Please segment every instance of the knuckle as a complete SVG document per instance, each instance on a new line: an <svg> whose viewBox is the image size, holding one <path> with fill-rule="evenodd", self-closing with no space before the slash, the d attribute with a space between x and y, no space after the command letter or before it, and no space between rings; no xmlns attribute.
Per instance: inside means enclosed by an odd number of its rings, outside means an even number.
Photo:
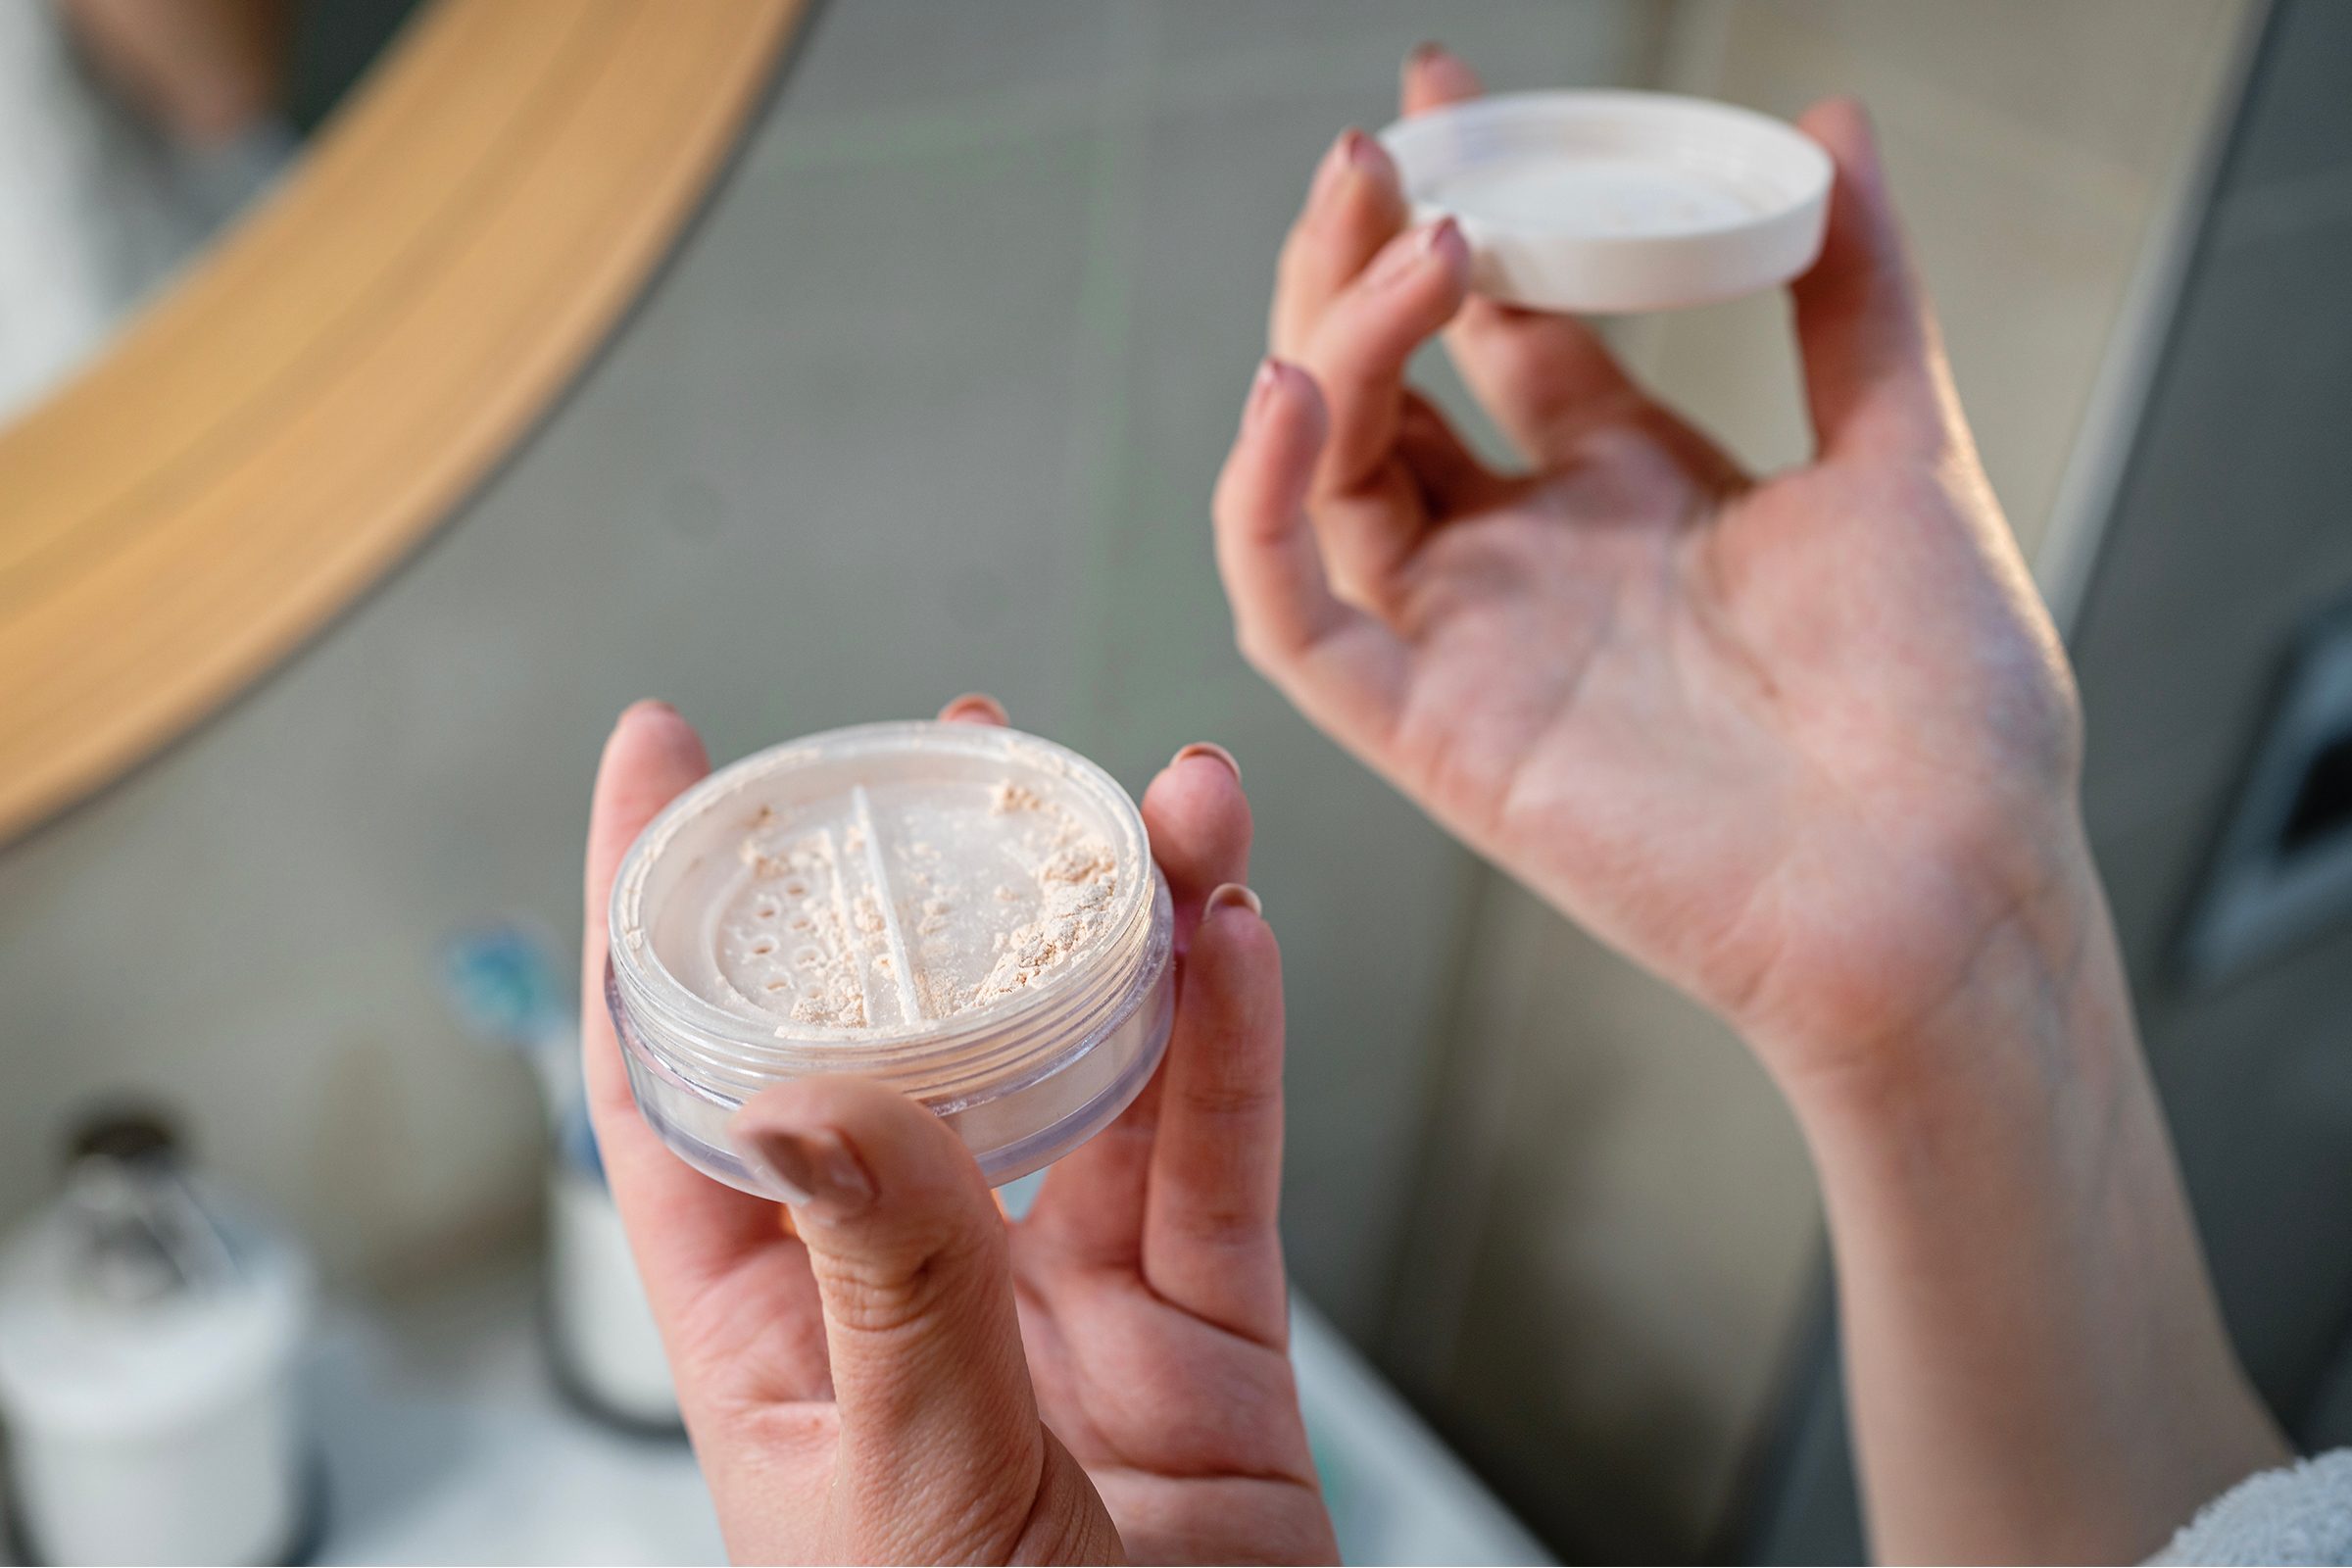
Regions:
<svg viewBox="0 0 2352 1568"><path fill-rule="evenodd" d="M811 1252L811 1263L822 1294L828 1318L838 1327L861 1335L886 1337L915 1332L938 1319L952 1298L956 1281L972 1261L978 1244L958 1237L919 1239L906 1246L870 1253Z"/></svg>
<svg viewBox="0 0 2352 1568"><path fill-rule="evenodd" d="M1253 1118L1266 1111L1275 1101L1275 1093L1260 1080L1235 1077L1214 1078L1188 1086L1185 1095L1185 1102L1189 1110L1206 1119L1224 1121Z"/></svg>

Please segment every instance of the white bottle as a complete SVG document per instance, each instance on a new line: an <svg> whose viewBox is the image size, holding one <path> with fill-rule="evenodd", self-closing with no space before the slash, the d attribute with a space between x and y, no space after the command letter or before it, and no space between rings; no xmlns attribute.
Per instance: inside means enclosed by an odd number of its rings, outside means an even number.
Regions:
<svg viewBox="0 0 2352 1568"><path fill-rule="evenodd" d="M62 1199L0 1249L0 1415L7 1423L17 1530L35 1559L55 1563L280 1563L303 1545L306 1494L291 1377L312 1306L310 1269L291 1246L203 1189L183 1168L168 1127L152 1117L132 1114L97 1123L79 1139Z"/></svg>

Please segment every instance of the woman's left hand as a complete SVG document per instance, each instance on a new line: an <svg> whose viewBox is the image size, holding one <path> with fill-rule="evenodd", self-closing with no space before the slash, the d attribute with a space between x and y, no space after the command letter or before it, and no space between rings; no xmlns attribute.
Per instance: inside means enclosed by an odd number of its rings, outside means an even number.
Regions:
<svg viewBox="0 0 2352 1568"><path fill-rule="evenodd" d="M1236 768L1214 748L1186 748L1146 792L1143 812L1177 905L1179 1003L1166 1059L1142 1096L1111 1127L1055 1165L1024 1221L1003 1221L969 1153L947 1126L901 1096L850 1078L808 1079L761 1094L737 1116L735 1139L808 1198L782 1226L776 1206L711 1181L673 1156L637 1113L602 998L607 894L619 858L650 817L709 769L701 742L674 710L644 703L625 712L608 745L597 785L588 849L583 1037L590 1104L605 1161L675 1375L682 1407L735 1560L1336 1560L1287 1356L1287 1298L1276 1219L1282 1135L1280 957L1245 886L1250 823ZM994 703L966 698L942 716L1002 722Z"/></svg>

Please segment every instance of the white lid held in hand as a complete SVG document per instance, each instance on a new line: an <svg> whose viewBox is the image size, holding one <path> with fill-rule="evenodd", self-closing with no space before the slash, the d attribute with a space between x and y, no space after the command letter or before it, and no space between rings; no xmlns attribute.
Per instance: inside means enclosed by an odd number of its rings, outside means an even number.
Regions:
<svg viewBox="0 0 2352 1568"><path fill-rule="evenodd" d="M1834 170L1827 153L1791 126L1752 111L1690 97L1635 91L1561 91L1483 97L1399 121L1380 134L1396 163L1417 222L1453 216L1473 248L1473 288L1504 303L1545 311L1609 314L1658 311L1717 302L1783 284L1808 269L1820 250Z"/></svg>

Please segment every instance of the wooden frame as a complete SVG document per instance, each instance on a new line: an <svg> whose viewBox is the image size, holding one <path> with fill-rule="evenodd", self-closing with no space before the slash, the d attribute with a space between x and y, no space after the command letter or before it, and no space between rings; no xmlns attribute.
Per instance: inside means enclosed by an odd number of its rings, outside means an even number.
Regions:
<svg viewBox="0 0 2352 1568"><path fill-rule="evenodd" d="M58 395L0 432L0 840L101 787L202 719L291 652L420 541L521 437L610 331L690 218L745 125L805 8L799 0L434 0L273 194Z"/></svg>

